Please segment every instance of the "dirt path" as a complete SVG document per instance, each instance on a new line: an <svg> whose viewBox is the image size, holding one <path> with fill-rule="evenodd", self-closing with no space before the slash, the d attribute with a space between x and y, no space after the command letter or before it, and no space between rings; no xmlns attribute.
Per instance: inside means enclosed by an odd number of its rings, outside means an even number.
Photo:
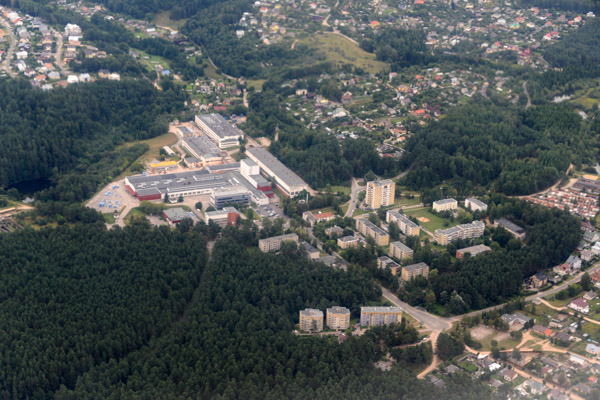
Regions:
<svg viewBox="0 0 600 400"><path fill-rule="evenodd" d="M544 299L540 299L541 302L545 305L557 311L567 312L565 313L570 314L571 314L571 310L569 309L565 306L561 307L558 307L554 306ZM600 325L600 321L597 321L590 318L582 315L583 319L588 322L598 325Z"/></svg>
<svg viewBox="0 0 600 400"><path fill-rule="evenodd" d="M417 379L424 379L427 375L438 367L443 361L439 358L436 353L436 346L438 337L441 332L439 331L433 331L430 337L427 341L431 341L434 354L432 362L427 368L417 375Z"/></svg>
<svg viewBox="0 0 600 400"><path fill-rule="evenodd" d="M531 107L532 103L531 104L531 100L527 87L527 82L526 80L523 84L523 89L525 94L527 98L527 103L525 107L525 109L527 109Z"/></svg>

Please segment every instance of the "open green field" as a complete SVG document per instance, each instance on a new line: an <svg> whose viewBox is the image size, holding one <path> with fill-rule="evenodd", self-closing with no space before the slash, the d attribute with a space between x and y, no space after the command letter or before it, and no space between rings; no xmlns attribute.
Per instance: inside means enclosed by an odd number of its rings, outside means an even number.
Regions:
<svg viewBox="0 0 600 400"><path fill-rule="evenodd" d="M335 186L331 186L331 189L333 193L337 193L339 192L350 195L351 191L351 188L348 186L343 186L337 185Z"/></svg>
<svg viewBox="0 0 600 400"><path fill-rule="evenodd" d="M147 67L148 71L154 71L156 66L159 65L164 69L170 69L168 61L164 58L152 55L138 49L134 49L140 56L139 60Z"/></svg>
<svg viewBox="0 0 600 400"><path fill-rule="evenodd" d="M111 213L104 213L102 214L104 218L104 219L107 224L113 224L115 223L115 219L113 214Z"/></svg>
<svg viewBox="0 0 600 400"><path fill-rule="evenodd" d="M158 14L157 14L153 22L156 25L166 27L177 30L187 22L187 19L177 20L172 20L170 17L170 11L164 11Z"/></svg>
<svg viewBox="0 0 600 400"><path fill-rule="evenodd" d="M590 109L596 104L600 104L600 88L596 87L592 87L584 92L583 91L576 94L570 102L584 107Z"/></svg>
<svg viewBox="0 0 600 400"><path fill-rule="evenodd" d="M253 87L258 92L260 92L262 89L263 84L266 82L266 79L259 79L257 80L248 80L247 83L248 88Z"/></svg>
<svg viewBox="0 0 600 400"><path fill-rule="evenodd" d="M419 224L423 226L433 233L437 229L446 229L450 227L458 225L458 222L451 222L438 216L431 213L428 208L418 208L416 209L405 210L405 214L416 218L419 220ZM449 223L449 226L444 226L445 221Z"/></svg>
<svg viewBox="0 0 600 400"><path fill-rule="evenodd" d="M377 73L390 66L386 63L377 61L374 54L368 53L361 49L355 44L341 35L332 33L327 34L323 33L319 33L302 40L302 42L325 56L327 61L342 63L352 64L357 67L361 68L371 73Z"/></svg>
<svg viewBox="0 0 600 400"><path fill-rule="evenodd" d="M120 147L130 146L136 143L143 143L148 145L149 149L141 157L136 160L136 162L144 163L152 160L160 156L159 152L162 147L175 144L177 142L177 138L175 134L171 133L166 133L158 137L142 141L129 143ZM125 177L132 174L129 167L117 178L117 180Z"/></svg>

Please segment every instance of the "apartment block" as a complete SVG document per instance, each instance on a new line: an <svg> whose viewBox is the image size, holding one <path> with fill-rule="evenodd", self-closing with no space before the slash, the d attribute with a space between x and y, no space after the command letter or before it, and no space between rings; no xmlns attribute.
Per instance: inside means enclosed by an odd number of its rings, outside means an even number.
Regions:
<svg viewBox="0 0 600 400"><path fill-rule="evenodd" d="M428 279L429 270L429 266L424 262L419 263L403 267L401 277L403 281L409 281L417 276L423 276Z"/></svg>
<svg viewBox="0 0 600 400"><path fill-rule="evenodd" d="M265 252L274 251L278 251L281 247L282 243L288 241L292 241L297 244L299 242L299 238L297 234L291 233L293 234L282 235L268 238L259 240L259 247L261 251Z"/></svg>
<svg viewBox="0 0 600 400"><path fill-rule="evenodd" d="M350 310L344 307L335 306L331 308L327 308L326 313L326 325L331 329L337 329L341 330L349 328L350 324Z"/></svg>
<svg viewBox="0 0 600 400"><path fill-rule="evenodd" d="M395 258L399 259L412 258L414 253L412 249L411 249L400 241L396 241L391 243L389 248L388 255Z"/></svg>
<svg viewBox="0 0 600 400"><path fill-rule="evenodd" d="M385 180L381 181L372 181L367 183L366 203L369 207L373 209L377 209L383 206L393 205L395 201L395 183L390 180Z"/></svg>
<svg viewBox="0 0 600 400"><path fill-rule="evenodd" d="M459 259L463 259L466 254L468 254L472 257L474 257L480 254L490 252L492 251L491 248L482 244L478 244L480 245L471 246L466 248L456 250L456 258Z"/></svg>
<svg viewBox="0 0 600 400"><path fill-rule="evenodd" d="M383 256L378 258L378 268L382 269L389 268L391 271L392 275L396 276L401 270L402 267L397 263L388 257L387 256Z"/></svg>
<svg viewBox="0 0 600 400"><path fill-rule="evenodd" d="M369 221L365 219L358 219L357 223L358 231L362 234L366 236L371 237L375 240L376 244L380 246L385 246L389 244L389 234L385 231Z"/></svg>
<svg viewBox="0 0 600 400"><path fill-rule="evenodd" d="M433 202L432 207L433 211L440 212L452 210L457 210L458 206L458 201L452 198L447 198L449 199L438 200Z"/></svg>
<svg viewBox="0 0 600 400"><path fill-rule="evenodd" d="M471 239L483 236L485 228L485 224L480 221L475 221L469 224L463 224L447 229L439 229L435 230L435 237L436 243L443 246L449 243L458 239Z"/></svg>
<svg viewBox="0 0 600 400"><path fill-rule="evenodd" d="M346 237L338 238L337 241L337 245L342 249L346 249L352 247L358 247L362 245L363 244L360 237L355 236L344 236Z"/></svg>
<svg viewBox="0 0 600 400"><path fill-rule="evenodd" d="M487 204L477 199L473 198L466 198L464 204L466 209L468 209L472 211L481 211L485 212L488 208Z"/></svg>
<svg viewBox="0 0 600 400"><path fill-rule="evenodd" d="M386 212L386 221L388 224L392 222L396 223L403 234L409 236L420 236L420 228L418 224L408 218L407 216L396 211L390 211L392 210Z"/></svg>
<svg viewBox="0 0 600 400"><path fill-rule="evenodd" d="M402 309L399 307L361 307L361 315L360 322L361 326L374 326L387 325L400 322L402 317Z"/></svg>
<svg viewBox="0 0 600 400"><path fill-rule="evenodd" d="M323 329L323 312L320 310L308 308L300 311L299 316L299 325L301 331L310 332L321 332Z"/></svg>

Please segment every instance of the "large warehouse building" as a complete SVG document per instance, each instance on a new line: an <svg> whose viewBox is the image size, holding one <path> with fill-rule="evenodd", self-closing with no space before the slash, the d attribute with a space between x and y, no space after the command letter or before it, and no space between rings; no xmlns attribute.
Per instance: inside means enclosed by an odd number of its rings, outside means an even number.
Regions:
<svg viewBox="0 0 600 400"><path fill-rule="evenodd" d="M303 181L300 177L288 168L275 157L265 149L261 147L254 147L247 149L246 153L250 159L254 161L259 166L262 173L268 177L272 178L284 194L289 197L293 197L299 194L304 190L308 190L310 189L307 183Z"/></svg>
<svg viewBox="0 0 600 400"><path fill-rule="evenodd" d="M141 200L154 200L163 199L167 194L171 201L175 201L180 197L209 194L216 209L232 203L247 203L251 201L261 205L269 204L269 200L266 194L244 178L238 170L232 170L222 173L210 173L206 170L148 176L142 175L129 176L125 180L125 186L129 193Z"/></svg>
<svg viewBox="0 0 600 400"><path fill-rule="evenodd" d="M202 132L208 136L217 143L220 149L223 149L239 145L239 139L244 139L244 132L233 125L223 118L220 114L213 113L211 114L207 114L197 115L195 118L195 122Z"/></svg>
<svg viewBox="0 0 600 400"><path fill-rule="evenodd" d="M192 137L187 137L182 139L182 147L186 150L204 166L204 167L212 165L222 164L225 153L220 150L207 136L194 136Z"/></svg>

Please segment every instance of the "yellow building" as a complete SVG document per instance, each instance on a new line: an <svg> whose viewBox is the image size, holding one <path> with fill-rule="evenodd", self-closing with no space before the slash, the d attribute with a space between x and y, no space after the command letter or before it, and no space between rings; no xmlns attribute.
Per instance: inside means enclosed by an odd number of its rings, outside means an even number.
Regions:
<svg viewBox="0 0 600 400"><path fill-rule="evenodd" d="M376 244L380 246L387 246L389 243L389 235L387 232L365 219L358 219L357 226L360 233L366 236L371 237L375 240Z"/></svg>
<svg viewBox="0 0 600 400"><path fill-rule="evenodd" d="M409 236L420 236L420 227L415 222L411 220L406 216L396 211L389 210L386 214L386 221L388 224L392 222L396 223L403 234Z"/></svg>
<svg viewBox="0 0 600 400"><path fill-rule="evenodd" d="M338 329L342 330L348 328L350 324L350 310L344 307L335 306L331 308L327 308L326 313L326 325L331 329Z"/></svg>
<svg viewBox="0 0 600 400"><path fill-rule="evenodd" d="M440 212L453 210L457 210L458 208L458 201L452 198L447 198L449 199L444 199L436 201L433 202L432 207L433 211Z"/></svg>
<svg viewBox="0 0 600 400"><path fill-rule="evenodd" d="M390 180L385 180L381 181L372 181L367 183L367 192L365 201L368 206L372 209L377 209L383 206L393 205L395 201L395 183Z"/></svg>
<svg viewBox="0 0 600 400"><path fill-rule="evenodd" d="M406 266L402 268L402 273L401 277L403 281L409 281L417 276L423 276L427 279L429 272L429 266L422 262L420 263Z"/></svg>
<svg viewBox="0 0 600 400"><path fill-rule="evenodd" d="M361 241L359 237L353 236L344 236L346 237L338 238L337 241L337 245L342 249L346 249L352 247L358 247L361 245Z"/></svg>
<svg viewBox="0 0 600 400"><path fill-rule="evenodd" d="M299 321L300 330L307 332L321 332L323 329L323 312L318 309L310 309L301 310L299 314L300 314Z"/></svg>
<svg viewBox="0 0 600 400"><path fill-rule="evenodd" d="M361 307L361 311L360 326L372 326L387 325L400 322L402 317L402 309L399 307Z"/></svg>
<svg viewBox="0 0 600 400"><path fill-rule="evenodd" d="M400 241L396 241L391 243L389 248L388 255L397 259L412 258L414 253L412 249L411 249Z"/></svg>

